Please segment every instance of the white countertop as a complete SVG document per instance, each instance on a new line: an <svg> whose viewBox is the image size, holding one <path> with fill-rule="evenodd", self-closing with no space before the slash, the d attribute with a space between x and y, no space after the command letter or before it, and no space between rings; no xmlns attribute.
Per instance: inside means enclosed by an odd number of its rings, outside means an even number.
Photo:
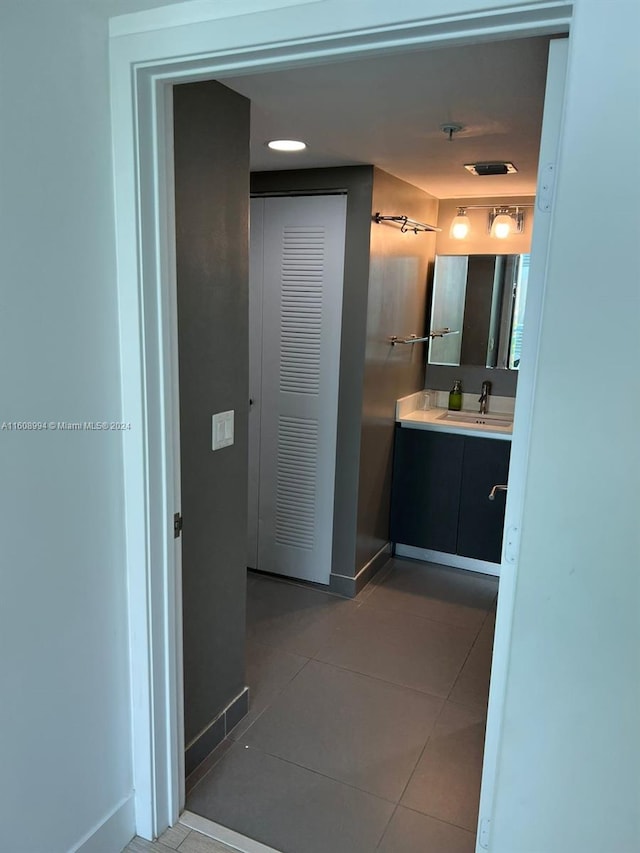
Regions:
<svg viewBox="0 0 640 853"><path fill-rule="evenodd" d="M402 427L420 429L464 435L477 435L478 437L493 438L504 440L511 440L512 432L512 424L504 425L493 423L482 424L474 423L467 424L445 419L448 409L440 407L436 407L425 410L417 407L422 400L422 392L418 393L398 401L396 408L397 413L396 420ZM503 403L495 414L510 415L514 414ZM478 415L477 409L463 409L462 415Z"/></svg>

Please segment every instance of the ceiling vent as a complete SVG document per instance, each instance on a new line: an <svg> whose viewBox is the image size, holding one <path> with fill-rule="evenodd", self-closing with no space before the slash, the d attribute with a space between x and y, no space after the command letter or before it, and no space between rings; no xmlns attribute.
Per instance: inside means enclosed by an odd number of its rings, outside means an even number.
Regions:
<svg viewBox="0 0 640 853"><path fill-rule="evenodd" d="M518 171L514 164L510 162L498 161L500 162L483 162L467 164L463 167L476 176L488 176L512 174Z"/></svg>

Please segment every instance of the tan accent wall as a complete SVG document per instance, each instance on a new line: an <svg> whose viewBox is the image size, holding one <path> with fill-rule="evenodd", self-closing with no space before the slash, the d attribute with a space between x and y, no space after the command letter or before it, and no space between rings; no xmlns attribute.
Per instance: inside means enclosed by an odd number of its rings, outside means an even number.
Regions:
<svg viewBox="0 0 640 853"><path fill-rule="evenodd" d="M371 223L371 239L362 412L357 533L356 571L364 567L389 540L389 513L396 399L424 388L425 349L423 344L391 347L389 336L425 335L429 294L428 285L435 254L436 233L402 233L398 224ZM380 212L384 215L404 215L421 222L435 224L438 216L438 199L376 167L374 173L372 213Z"/></svg>

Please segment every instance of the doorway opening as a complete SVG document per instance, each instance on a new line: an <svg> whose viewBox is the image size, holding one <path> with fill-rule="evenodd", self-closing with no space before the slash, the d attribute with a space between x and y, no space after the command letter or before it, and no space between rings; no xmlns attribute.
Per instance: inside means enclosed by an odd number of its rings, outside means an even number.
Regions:
<svg viewBox="0 0 640 853"><path fill-rule="evenodd" d="M383 550L385 570L348 605L315 590L288 587L270 578L251 576L248 586L249 602L250 669L254 674L248 686L258 694L258 700L245 719L232 729L225 725L227 736L217 751L190 778L186 807L275 847L305 849L306 840L319 837L318 820L329 830L339 813L343 839L324 837L324 848L351 850L372 848L373 836L357 835L364 827L375 836L376 850L397 842L388 840L410 832L415 837L416 849L423 849L425 839L434 832L451 836L451 844L473 845L477 826L484 729L497 590L497 580L475 574L465 574L460 568L487 571L487 566L463 557L445 567L447 552L443 547L442 561L428 549L428 554L404 552L405 556L428 559L428 563L397 560L388 561L388 554ZM404 296L412 289L421 288L422 316L420 322L425 323L429 291L427 270L438 253L436 236L432 234L422 246L414 242L412 249L389 250L387 243L376 247L378 257L372 251L375 241L373 235L369 247L368 281L365 290L363 329L369 335L371 331L366 312L372 296L371 268L387 261L397 279L393 282L384 281L385 286L396 285ZM295 235L286 237L294 248L287 244L286 275L278 276L278 287L284 282L289 289L272 294L259 287L261 320L270 309L281 322L281 305L291 314L292 296L291 291L292 265L304 269L303 285L303 321L308 324L310 315L315 310L316 296L311 290L312 267L317 263L317 237L314 231L314 258L307 255L300 261L300 235L312 226L304 226L304 213L297 210L293 213L285 213L285 222L295 223ZM396 399L405 397L407 389L419 395L425 386L425 355L417 347L395 352L396 358L391 360L390 335L378 342L377 361L383 345L386 351L384 368L395 375L395 384L377 364L378 377L385 383L386 403L391 406L392 415L387 417L387 430L393 444ZM288 534L294 531L293 541L287 541L289 564L281 554L257 562L255 567L270 573L323 582L320 576L307 575L302 564L296 566L296 549L305 544L306 531L300 528L298 509L305 506L306 494L291 485L311 475L307 469L300 471L299 459L295 459L294 481L288 482L284 518L289 523ZM290 803L296 794L306 801L305 786L315 787L319 775L324 779L327 808L325 815L318 806L309 817L309 822L300 821L292 838L281 832L292 828L273 805L273 791L281 784L280 801ZM250 389L250 398L262 407L261 429L267 429L267 416L278 422L283 418L287 421L286 450L299 447L300 412L281 412L275 398L284 385L277 370L270 394ZM299 200L303 194L291 192L291 173L278 185L280 170L273 169L267 181L279 190L277 195L265 195L255 207L252 225L278 219L293 199ZM291 343L291 334L298 340L304 329L286 327L285 354L288 359L293 351L293 368L289 365L284 391L287 403L295 396L293 386L302 376L303 394L316 382L306 363L300 368L300 355ZM391 187L390 198L395 194L408 203L416 204L412 191L420 203L437 207L438 200L415 185L383 172L380 182ZM315 166L312 177L297 169L293 180L303 188L307 179L307 191L318 190L313 184L325 170L329 180L327 198L340 201L341 196L336 195L339 168ZM278 489L284 479L277 467L267 476L260 465L260 492L267 495L264 512L257 511L261 521L277 505ZM415 315L415 305L400 306L398 296L387 314L374 304L378 321L389 325L404 321L407 314ZM547 39L542 39L534 66L540 75L537 110L541 121L546 63ZM326 584L329 579L329 545L332 539L333 523L326 520L318 526L315 538L323 539ZM282 341L262 325L255 337L262 340L261 353L282 349ZM388 516L392 490L388 478L381 488L387 491L375 513ZM276 443L265 451L266 467L281 459L281 447ZM252 780L252 814L246 811L240 793ZM407 387L405 378L398 374L407 367L419 377L418 384ZM466 788L464 796L457 798L447 791L444 780L448 774L454 778L450 790ZM317 453L304 438L303 453L316 466ZM530 179L530 187L535 189L538 154L536 139L533 149L534 172ZM263 259L271 250L265 247L265 237L260 237L260 249L250 254ZM335 409L329 420L335 430L339 417L337 392L333 401ZM359 792L344 814L339 808L349 801L347 789L353 789ZM378 166L363 169L372 179L372 203ZM390 540L388 523L382 525L381 541L385 548ZM279 362L276 354L262 358L270 371ZM468 458L481 442L483 438L469 438ZM514 376L499 379L505 387L516 389ZM499 555L493 559L493 574L497 575L502 552L498 544ZM272 520L271 531L263 529L256 538L270 534L273 542L276 521ZM507 196L494 190L495 195L488 199L497 205ZM283 474L292 474L291 456L286 456ZM365 224L369 230L374 211L370 203ZM343 241L339 250L332 253L334 258L343 254L345 222L343 218ZM421 255L424 262L421 267L408 262ZM276 264L281 271L283 262L279 245ZM441 739L448 744L449 754L442 756ZM486 371L487 365L458 365L459 369L480 367ZM302 413L306 425L311 422L307 406ZM415 715L409 720L407 708L414 702ZM184 609L185 628L189 630L189 611ZM530 250L530 230L527 245L518 244L519 250ZM491 433L484 432L484 441L496 441ZM381 726L380 709L389 704ZM459 151L459 159L470 159L470 153ZM291 434L290 424L295 419L298 431ZM351 567L355 578L361 567L356 564ZM400 241L412 239L418 235L402 235ZM291 510L291 498L296 496L295 513ZM368 813L379 816L376 821L365 818ZM339 366L336 362L334 377L337 385ZM389 453L382 466L390 469ZM379 324L373 331L379 337L382 328ZM334 329L340 317L338 301L338 315L333 321ZM361 749L357 748L358 734L362 740ZM398 232L394 229L392 240L398 240ZM403 736L410 736L410 744L403 742ZM365 349L363 368L368 368ZM518 53L522 56L522 44L517 44ZM332 714L331 707L340 709L340 713ZM432 792L439 787L439 800ZM452 66L460 68L459 57ZM485 501L490 487L485 484ZM412 543L400 540L405 548ZM392 731L385 744L389 725ZM425 331L417 328L417 338ZM529 111L536 112L530 100ZM264 488L267 479L272 488ZM444 654L437 651L440 642ZM339 351L334 342L334 356ZM327 470L327 459L321 467ZM281 86L274 89L281 95ZM477 458L487 457L484 451ZM324 197L316 194L314 201ZM235 81L225 80L224 86ZM244 92L249 87L245 79ZM364 533L359 527L355 534ZM329 215L326 225L333 221ZM490 247L488 236L484 243ZM409 128L403 131L410 137ZM378 432L381 419L378 413Z"/></svg>
<svg viewBox="0 0 640 853"><path fill-rule="evenodd" d="M176 819L181 802L180 608L180 554L169 547L167 517L172 519L179 488L178 480L165 474L176 471L176 437L171 427L175 414L175 402L171 394L168 343L171 324L172 238L171 195L166 181L171 145L165 134L170 105L165 98L166 81L178 82L181 75L201 79L223 78L229 71L212 56L198 64L190 59L182 68L175 64L145 65L135 39L116 55L113 74L115 115L114 128L118 215L119 268L121 288L125 410L136 410L145 426L142 435L124 437L128 497L128 558L131 568L132 658L133 678L145 687L137 695L134 711L135 783L138 832L149 837ZM503 655L494 654L494 667L504 679L514 578L503 578L497 630L503 632ZM498 694L489 717L487 745L495 753L499 739L502 700L494 675L491 692ZM569 8L544 23L527 18L524 26L538 33L567 30ZM492 20L487 32L511 33L516 22L522 25L520 12L507 12L504 20ZM485 790L490 814L494 758L485 758ZM529 430L525 418L519 430L517 416L513 441L526 450ZM430 41L430 22L410 27L420 42ZM379 28L367 44L370 50L381 50L385 41ZM286 48L273 49L283 63L295 63L298 58ZM362 50L362 33L342 39L342 50L352 38L352 50ZM520 374L520 386L527 383L531 392L534 364ZM544 280L544 252L539 252L539 269L531 280ZM130 282L138 283L140 302L131 299ZM149 477L165 483L161 490L149 490ZM247 57L246 67L262 62L260 56ZM139 266L131 247L138 247L144 262ZM537 228L543 250L547 233ZM523 461L519 484L523 483L527 464ZM140 122L134 130L130 120L135 114ZM514 520L519 520L519 506L514 502ZM137 148L130 147L131 134L136 135ZM410 44L409 29L402 36ZM164 56L162 47L152 55ZM144 388L136 381L145 376ZM135 72L131 89L130 68ZM143 215L138 219L138 203Z"/></svg>

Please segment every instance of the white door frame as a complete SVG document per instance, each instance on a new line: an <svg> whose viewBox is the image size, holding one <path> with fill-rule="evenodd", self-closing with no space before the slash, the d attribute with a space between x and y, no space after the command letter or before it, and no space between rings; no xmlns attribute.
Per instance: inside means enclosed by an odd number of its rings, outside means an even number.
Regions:
<svg viewBox="0 0 640 853"><path fill-rule="evenodd" d="M173 538L173 514L179 507L178 387L175 372L176 285L175 281L171 122L171 84L320 62L432 45L443 46L568 31L572 3L562 1L511 3L500 0L431 0L407 0L395 7L386 0L371 0L350 6L330 0L197 0L111 19L110 26L111 92L123 418L134 426L123 437L131 669L133 762L137 834L150 840L176 821L184 801L182 658L180 551ZM490 820L501 730L517 564L503 562L488 716L480 815ZM521 488L509 489L506 527L520 529L537 358L529 358L521 368L513 437L511 485L516 471ZM541 294L527 306L527 336L537 353L550 217L538 210L534 239L537 262L531 269L529 291ZM425 7L441 11L427 15Z"/></svg>

